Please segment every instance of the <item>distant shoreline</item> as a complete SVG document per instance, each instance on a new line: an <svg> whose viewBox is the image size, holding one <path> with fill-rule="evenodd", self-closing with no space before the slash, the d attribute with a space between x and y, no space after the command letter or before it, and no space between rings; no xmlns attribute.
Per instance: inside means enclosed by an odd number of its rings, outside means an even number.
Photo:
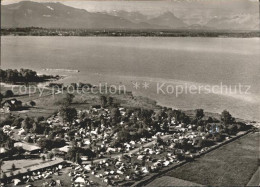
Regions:
<svg viewBox="0 0 260 187"><path fill-rule="evenodd" d="M240 31L233 30L235 31L213 30L157 30L159 29L149 30L115 29L66 29L44 28L29 27L27 28L1 28L1 36L6 36L10 35L19 36L69 36L92 37L208 37L231 38L260 38L260 31L256 30Z"/></svg>
<svg viewBox="0 0 260 187"><path fill-rule="evenodd" d="M80 70L72 69L57 69L47 68L42 69L45 71L58 71L71 72L80 72Z"/></svg>

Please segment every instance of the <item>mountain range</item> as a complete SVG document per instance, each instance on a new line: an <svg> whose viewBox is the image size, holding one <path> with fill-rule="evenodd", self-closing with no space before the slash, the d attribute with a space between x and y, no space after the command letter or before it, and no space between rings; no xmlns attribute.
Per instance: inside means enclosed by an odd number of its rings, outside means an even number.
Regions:
<svg viewBox="0 0 260 187"><path fill-rule="evenodd" d="M80 9L68 6L61 3L41 3L29 1L22 1L22 2L6 5L1 5L1 28L28 27L59 28L97 29L171 29L214 29L249 30L259 29L259 15L243 14L237 13L231 16L224 16L214 17L204 24L193 24L183 19L179 18L172 12L168 11L154 17L150 17L139 12L114 11L112 12L90 12L84 9Z"/></svg>

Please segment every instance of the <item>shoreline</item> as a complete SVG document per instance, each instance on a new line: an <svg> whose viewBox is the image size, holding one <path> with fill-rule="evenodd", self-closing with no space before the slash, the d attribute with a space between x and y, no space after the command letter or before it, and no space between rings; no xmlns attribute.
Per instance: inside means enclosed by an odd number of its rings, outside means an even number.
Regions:
<svg viewBox="0 0 260 187"><path fill-rule="evenodd" d="M185 109L179 108L170 104L169 105L165 104L164 103L159 101L154 98L147 96L144 94L140 94L130 90L126 90L126 92L130 92L132 93L134 97L143 97L144 99L148 99L155 102L157 106L162 107L168 107L176 110L180 110L188 113L193 112L197 109L193 108L189 108ZM59 83L66 85L64 86L68 85L74 82L63 82L63 80L68 79L72 76L61 76L59 75L61 78L57 80L47 81L43 83L36 84L38 88L50 90L52 89L48 87L49 82L50 83L56 82ZM260 124L260 120L252 118L250 119L241 118L234 116L236 120L246 122L246 123L250 123L255 122L256 126L258 124ZM218 112L207 110L206 110L203 108L206 114L211 115L220 116L220 113ZM17 87L22 85L15 85L4 83L0 83L0 87L6 87L8 88L13 87ZM89 82L87 83L94 85L96 85ZM55 94L60 93L58 90Z"/></svg>
<svg viewBox="0 0 260 187"><path fill-rule="evenodd" d="M168 102L168 98L171 98L171 95L164 95L158 96L150 93L146 90L137 90L131 87L133 82L143 82L143 81L151 83L151 85L157 82L166 82L166 84L181 85L186 85L184 84L192 85L196 85L200 86L205 84L202 83L172 79L164 78L154 78L142 76L116 75L112 75L108 73L98 74L100 73L88 73L83 75L77 74L72 73L72 74L67 75L65 79L57 82L65 84L75 83L75 81L86 83L91 83L89 84L95 85L107 83L109 85L118 85L122 84L126 86L126 91L131 91L134 96L140 96L148 98L154 101L159 105L163 107L169 107L186 111L189 110L195 110L197 107L178 107L178 106ZM253 97L255 95L250 96L250 95L245 98L238 94L233 95L220 93L212 93L212 97L224 97L235 102L243 102L247 103L247 102L251 103L252 99L255 102L257 98ZM260 121L260 119L254 117L240 117L239 113L233 116L237 117L235 118L242 119L252 121ZM211 113L216 113L218 114L226 108L218 109L219 110L214 109L210 110L209 108L200 107ZM205 94L206 96L211 94ZM177 97L173 99L178 99Z"/></svg>
<svg viewBox="0 0 260 187"><path fill-rule="evenodd" d="M67 36L49 35L42 35L38 36L34 35L17 35L13 34L7 35L0 35L2 37L62 37L68 37L72 38L73 37L78 38L82 38L86 37L91 38L99 38L97 37L104 38L104 37L111 38L141 38L139 37L146 38L198 38L202 39L205 38L226 39L260 39L260 30L259 32L259 36L245 37L237 37L215 36L205 36L207 37L203 36L144 36L140 35L128 36L123 36L105 35L95 36L91 35L85 36L80 36L76 35L72 36Z"/></svg>
<svg viewBox="0 0 260 187"><path fill-rule="evenodd" d="M131 87L133 82L141 81L146 81L150 83L159 82L165 82L168 84L191 84L202 85L202 83L172 79L162 78L155 78L143 76L116 75L112 75L109 73L90 73L70 71L70 69L52 69L52 71L48 71L47 68L43 68L45 69L35 70L39 76L45 74L54 76L58 76L58 79L37 83L33 83L40 88L49 89L48 86L49 83L60 83L66 86L72 83L82 82L83 83L88 83L92 85L102 85L105 83L108 85L119 85L123 83L126 87L126 92L130 91L135 97L141 97L149 99L156 102L156 104L162 107L169 107L174 109L178 109L184 111L193 111L199 108L203 108L206 112L214 114L219 115L224 108L218 110L214 109L210 110L209 108L203 107L196 107L192 106L190 107L183 105L183 107L177 107L179 106L168 102L164 95L159 96L152 94L148 94L146 90L136 90ZM253 121L260 122L260 119L250 116L246 117L242 117L238 114L232 114L235 118L246 121ZM238 98L228 95L218 94L214 94L214 95L223 97L227 97L231 99L242 99ZM6 83L0 83L1 86L10 87L16 87L21 85L14 85ZM122 81L118 81L118 76L119 78Z"/></svg>
<svg viewBox="0 0 260 187"><path fill-rule="evenodd" d="M9 28L1 28L1 36L50 36L69 37L73 36L84 37L199 37L210 38L214 37L227 38L245 38L260 37L260 32L258 29L244 30L228 30L198 29L181 28L179 29L131 29L123 28L125 29L111 28L106 29L102 28L94 28L90 29L84 28L75 29L71 28L43 28L33 27ZM26 28L28 30L23 30Z"/></svg>

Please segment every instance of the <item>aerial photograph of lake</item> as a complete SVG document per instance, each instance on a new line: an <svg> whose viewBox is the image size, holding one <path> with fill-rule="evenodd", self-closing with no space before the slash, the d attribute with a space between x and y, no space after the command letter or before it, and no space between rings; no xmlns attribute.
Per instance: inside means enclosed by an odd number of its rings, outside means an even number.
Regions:
<svg viewBox="0 0 260 187"><path fill-rule="evenodd" d="M0 75L0 186L147 186L258 186L260 182L259 175L260 81L260 41L259 2L255 0L197 0L113 1L96 1L70 0L66 1L40 0L2 0L1 5L1 52Z"/></svg>

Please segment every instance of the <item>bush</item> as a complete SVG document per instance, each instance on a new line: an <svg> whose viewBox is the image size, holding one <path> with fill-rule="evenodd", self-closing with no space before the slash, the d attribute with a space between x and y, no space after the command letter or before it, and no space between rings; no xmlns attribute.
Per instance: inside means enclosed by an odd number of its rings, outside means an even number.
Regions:
<svg viewBox="0 0 260 187"><path fill-rule="evenodd" d="M215 142L222 142L224 140L225 136L220 134L221 133L216 133L215 135L214 133L214 138L213 138Z"/></svg>
<svg viewBox="0 0 260 187"><path fill-rule="evenodd" d="M5 97L8 98L9 97L13 97L14 95L14 94L12 90L7 90L5 93Z"/></svg>
<svg viewBox="0 0 260 187"><path fill-rule="evenodd" d="M236 135L236 134L238 130L237 125L236 124L232 124L227 126L227 130L228 134L232 135Z"/></svg>
<svg viewBox="0 0 260 187"><path fill-rule="evenodd" d="M11 169L13 172L16 168L15 164L13 163L11 167Z"/></svg>
<svg viewBox="0 0 260 187"><path fill-rule="evenodd" d="M88 158L92 158L96 156L96 154L89 149L85 149L78 147L72 147L72 149L71 147L65 157L66 159L71 161L74 162L78 162L80 161L79 158L80 155L87 156Z"/></svg>
<svg viewBox="0 0 260 187"><path fill-rule="evenodd" d="M29 104L33 107L37 104L33 101L29 101L31 102Z"/></svg>
<svg viewBox="0 0 260 187"><path fill-rule="evenodd" d="M53 149L54 148L58 148L62 147L66 145L65 140L58 138L54 139L54 140L46 138L43 138L39 140L38 143L39 146L44 149L45 148L49 150Z"/></svg>

